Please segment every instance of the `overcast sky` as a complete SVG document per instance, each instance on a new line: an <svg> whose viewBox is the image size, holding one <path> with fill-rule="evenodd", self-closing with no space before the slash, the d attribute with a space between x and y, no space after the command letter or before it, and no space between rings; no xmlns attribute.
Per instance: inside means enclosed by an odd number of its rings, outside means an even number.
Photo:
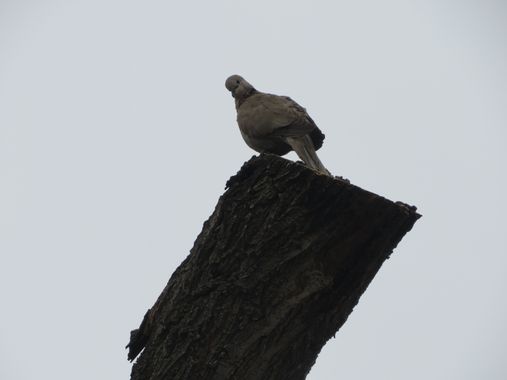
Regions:
<svg viewBox="0 0 507 380"><path fill-rule="evenodd" d="M339 333L325 347L307 379L390 380L503 380L507 378L507 231L505 219L507 212L507 4L502 0L364 1L143 1L107 0L47 1L0 0L0 378L7 380L56 379L129 379L131 364L126 361L125 344L178 265L184 259L231 176L254 154L243 142L236 125L233 100L223 85L228 74L241 74L260 90L290 96L304 106L327 136L319 156L328 169L359 186L389 198L416 205L423 216L386 262Z"/></svg>

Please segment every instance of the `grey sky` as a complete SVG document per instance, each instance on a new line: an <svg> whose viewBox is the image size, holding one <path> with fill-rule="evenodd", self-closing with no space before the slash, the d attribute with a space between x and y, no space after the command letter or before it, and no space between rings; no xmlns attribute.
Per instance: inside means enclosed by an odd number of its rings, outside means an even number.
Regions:
<svg viewBox="0 0 507 380"><path fill-rule="evenodd" d="M428 380L507 379L507 316L506 145L507 141L507 4L502 1L246 1L49 1L0 0L0 288L0 378L11 380L46 379L127 379L131 370L123 346L188 251L231 175L254 154L243 142L236 127L233 100L224 87L225 77L238 72L260 90L290 96L306 108L327 137L319 156L328 169L364 188L393 199L417 205L423 216L383 267L340 332L326 345L308 379L312 380L345 379Z"/></svg>

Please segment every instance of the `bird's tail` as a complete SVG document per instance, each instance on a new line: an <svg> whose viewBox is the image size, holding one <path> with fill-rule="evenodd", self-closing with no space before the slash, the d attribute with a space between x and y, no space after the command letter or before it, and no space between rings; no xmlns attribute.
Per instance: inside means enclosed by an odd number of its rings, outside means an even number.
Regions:
<svg viewBox="0 0 507 380"><path fill-rule="evenodd" d="M287 144L289 144L299 157L299 158L305 162L307 166L321 173L331 176L330 172L326 169L320 160L317 155L312 141L310 137L305 135L301 137L286 137Z"/></svg>

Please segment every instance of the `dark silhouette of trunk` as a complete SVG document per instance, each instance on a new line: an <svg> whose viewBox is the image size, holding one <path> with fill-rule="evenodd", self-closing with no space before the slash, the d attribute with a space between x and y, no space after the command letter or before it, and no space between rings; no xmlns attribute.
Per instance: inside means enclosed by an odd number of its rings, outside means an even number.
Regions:
<svg viewBox="0 0 507 380"><path fill-rule="evenodd" d="M302 165L270 154L250 159L227 183L228 190L221 196L214 212L205 224L189 255L174 273L153 307L146 314L139 329L132 331L129 346L129 360L133 359L144 349L132 370L131 380L214 380L227 379L250 380L296 380L305 378L322 347L341 327L382 264L420 216L413 207L393 202L350 184L345 180L318 174Z"/></svg>

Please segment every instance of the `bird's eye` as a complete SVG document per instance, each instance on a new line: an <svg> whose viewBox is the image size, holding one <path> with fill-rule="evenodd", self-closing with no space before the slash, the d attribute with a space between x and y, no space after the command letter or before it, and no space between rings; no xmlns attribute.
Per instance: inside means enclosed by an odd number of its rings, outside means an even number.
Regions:
<svg viewBox="0 0 507 380"><path fill-rule="evenodd" d="M236 80L236 84L240 84L240 81L238 80Z"/></svg>

